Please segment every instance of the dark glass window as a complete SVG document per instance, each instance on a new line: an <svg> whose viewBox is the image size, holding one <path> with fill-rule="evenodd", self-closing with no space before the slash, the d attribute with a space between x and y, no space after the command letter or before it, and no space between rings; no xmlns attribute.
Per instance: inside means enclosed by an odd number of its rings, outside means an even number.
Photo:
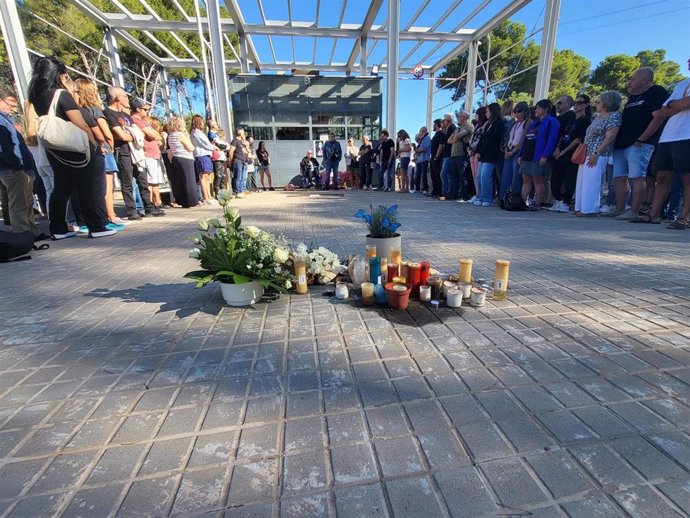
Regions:
<svg viewBox="0 0 690 518"><path fill-rule="evenodd" d="M276 140L310 140L309 135L309 127L298 127L280 126L276 128Z"/></svg>
<svg viewBox="0 0 690 518"><path fill-rule="evenodd" d="M247 137L252 136L256 141L267 140L273 140L273 136L272 127L247 126L245 130Z"/></svg>

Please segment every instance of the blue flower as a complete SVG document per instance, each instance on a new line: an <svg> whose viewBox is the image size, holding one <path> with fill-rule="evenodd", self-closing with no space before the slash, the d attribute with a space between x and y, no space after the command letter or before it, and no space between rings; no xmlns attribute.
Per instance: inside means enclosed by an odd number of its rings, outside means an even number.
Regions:
<svg viewBox="0 0 690 518"><path fill-rule="evenodd" d="M390 221L387 216L385 216L382 221L383 227L387 229L388 229L390 225Z"/></svg>
<svg viewBox="0 0 690 518"><path fill-rule="evenodd" d="M391 214L391 215L395 213L397 209L398 205L396 204L397 205L393 205L387 209L387 214Z"/></svg>
<svg viewBox="0 0 690 518"><path fill-rule="evenodd" d="M372 216L369 214L364 214L363 217L364 221L368 224L371 224L372 220Z"/></svg>
<svg viewBox="0 0 690 518"><path fill-rule="evenodd" d="M354 217L359 218L364 218L364 217L366 214L364 210L363 209L359 209L357 213L354 214Z"/></svg>
<svg viewBox="0 0 690 518"><path fill-rule="evenodd" d="M394 223L390 225L389 229L391 232L395 232L401 225L400 223Z"/></svg>

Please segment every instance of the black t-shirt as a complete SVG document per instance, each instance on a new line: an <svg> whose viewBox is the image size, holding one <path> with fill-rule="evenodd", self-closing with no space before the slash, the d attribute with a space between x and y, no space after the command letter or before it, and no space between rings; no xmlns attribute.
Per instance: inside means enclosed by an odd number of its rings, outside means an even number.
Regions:
<svg viewBox="0 0 690 518"><path fill-rule="evenodd" d="M578 139L582 142L584 142L587 129L591 123L591 118L584 116L578 119L577 119L571 124L570 129L562 138L559 145L559 149L562 150L568 147L574 140ZM571 152L574 152L576 148L572 148Z"/></svg>
<svg viewBox="0 0 690 518"><path fill-rule="evenodd" d="M452 136L456 129L456 125L452 124L445 130L444 143L443 158L448 158L451 156L452 144L447 143L448 139Z"/></svg>
<svg viewBox="0 0 690 518"><path fill-rule="evenodd" d="M380 143L381 157L381 164L386 164L391 160L392 154L395 146L395 142L390 138L385 142Z"/></svg>
<svg viewBox="0 0 690 518"><path fill-rule="evenodd" d="M116 111L110 108L104 108L103 114L111 130L116 127L124 128L133 124L131 117L123 112ZM130 151L128 142L120 140L113 134L114 139L115 149L122 155L130 155Z"/></svg>
<svg viewBox="0 0 690 518"><path fill-rule="evenodd" d="M445 145L446 140L446 136L442 130L437 130L431 140L431 160L435 159L437 155L439 147Z"/></svg>
<svg viewBox="0 0 690 518"><path fill-rule="evenodd" d="M368 164L371 162L372 156L371 158L372 152L372 146L368 144L362 144L359 149L362 154L359 158L360 163Z"/></svg>
<svg viewBox="0 0 690 518"><path fill-rule="evenodd" d="M616 139L614 147L618 149L626 148L632 146L635 142L645 130L653 118L652 113L660 108L669 96L668 92L662 87L658 85L653 85L643 93L638 95L631 95L628 100L622 113L622 123ZM657 144L661 133L660 128L653 136L646 140L648 144Z"/></svg>
<svg viewBox="0 0 690 518"><path fill-rule="evenodd" d="M566 134L566 133L570 131L572 125L575 121L576 117L575 113L571 110L570 110L556 117L559 123L559 138Z"/></svg>

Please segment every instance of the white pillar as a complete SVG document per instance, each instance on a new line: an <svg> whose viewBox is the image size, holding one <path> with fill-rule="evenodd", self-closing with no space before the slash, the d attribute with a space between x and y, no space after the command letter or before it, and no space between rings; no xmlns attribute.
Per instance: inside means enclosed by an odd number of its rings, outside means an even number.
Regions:
<svg viewBox="0 0 690 518"><path fill-rule="evenodd" d="M194 4L195 6L195 11L197 22L197 28L199 36L204 73L204 81L207 101L207 105L205 107L207 111L207 118L210 114L211 119L215 120L216 116L214 108L214 104L212 95L211 80L207 58L205 38L203 31L200 15L199 0L195 0Z"/></svg>
<svg viewBox="0 0 690 518"><path fill-rule="evenodd" d="M465 102L465 108L470 114L474 113L474 96L476 81L476 74L478 54L478 41L472 40L470 43L468 51L468 60L466 81Z"/></svg>
<svg viewBox="0 0 690 518"><path fill-rule="evenodd" d="M248 53L249 55L248 47L248 43L246 35L244 33L239 35L240 59L241 73L245 74L249 72Z"/></svg>
<svg viewBox="0 0 690 518"><path fill-rule="evenodd" d="M109 59L110 69L113 85L124 89L124 79L122 66L120 58L119 49L114 30L108 27L105 34L105 41Z"/></svg>
<svg viewBox="0 0 690 518"><path fill-rule="evenodd" d="M167 119L170 119L173 113L172 107L171 96L169 85L169 81L166 69L161 67L159 70L159 81L161 85L161 89L163 102Z"/></svg>
<svg viewBox="0 0 690 518"><path fill-rule="evenodd" d="M560 12L560 8L561 0L546 0L546 6L537 73L534 97L535 102L548 97L555 45L557 31Z"/></svg>
<svg viewBox="0 0 690 518"><path fill-rule="evenodd" d="M29 83L31 76L31 65L22 28L16 7L16 1L0 1L0 24L14 78L18 99L23 107L27 97Z"/></svg>
<svg viewBox="0 0 690 518"><path fill-rule="evenodd" d="M389 21L387 42L388 46L387 53L387 63L388 67L387 82L387 131L394 140L397 130L398 78L399 42L399 1L388 1L388 21Z"/></svg>
<svg viewBox="0 0 690 518"><path fill-rule="evenodd" d="M206 0L207 12L209 19L209 24L212 55L212 61L214 73L216 80L216 91L218 102L218 123L229 137L233 134L232 120L229 101L227 75L225 67L225 61L223 39L221 29L219 7L219 0Z"/></svg>
<svg viewBox="0 0 690 518"><path fill-rule="evenodd" d="M433 96L435 85L435 77L433 71L427 80L427 95L426 118L426 125L427 129L431 134L433 126Z"/></svg>
<svg viewBox="0 0 690 518"><path fill-rule="evenodd" d="M360 73L359 75L363 77L367 75L367 37L360 37Z"/></svg>

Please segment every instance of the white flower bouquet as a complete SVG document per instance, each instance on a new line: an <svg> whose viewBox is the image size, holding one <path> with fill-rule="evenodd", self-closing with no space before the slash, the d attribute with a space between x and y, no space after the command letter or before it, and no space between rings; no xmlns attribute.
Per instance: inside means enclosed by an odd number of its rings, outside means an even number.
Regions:
<svg viewBox="0 0 690 518"><path fill-rule="evenodd" d="M292 251L292 256L293 262L304 262L306 266L307 274L310 280L319 284L324 284L334 279L337 274L341 272L343 268L337 255L333 252L324 247L315 247L309 248L304 243L300 243Z"/></svg>

